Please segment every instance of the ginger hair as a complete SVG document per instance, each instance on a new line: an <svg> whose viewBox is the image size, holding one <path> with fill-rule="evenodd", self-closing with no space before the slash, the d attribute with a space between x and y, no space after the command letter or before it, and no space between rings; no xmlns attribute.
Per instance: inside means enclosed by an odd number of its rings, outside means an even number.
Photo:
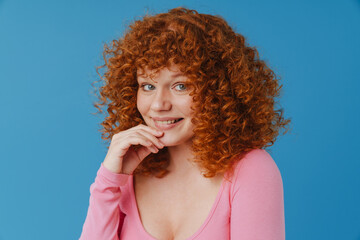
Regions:
<svg viewBox="0 0 360 240"><path fill-rule="evenodd" d="M137 70L142 69L158 70L176 64L187 77L189 83L192 87L193 107L194 114L192 121L195 125L192 149L194 156L193 160L203 171L205 178L228 172L233 172L235 163L239 161L252 149L265 148L273 145L281 130L286 130L290 120L283 118L283 109L275 109L276 99L280 93L279 79L275 74L259 56L257 49L248 45L242 35L235 32L222 17L200 13L184 8L174 8L165 13L153 15L147 15L131 24L123 37L112 41L104 46L103 56L105 64L96 68L104 85L100 87L99 102L93 104L102 113L101 107L107 106L108 115L101 124L102 140L110 140L114 134L140 124L146 124L137 109L136 102L138 88L137 77ZM166 146L156 154L152 153L143 160L134 173L162 177L168 173L167 169L169 162ZM105 69L103 74L99 74L99 69Z"/></svg>

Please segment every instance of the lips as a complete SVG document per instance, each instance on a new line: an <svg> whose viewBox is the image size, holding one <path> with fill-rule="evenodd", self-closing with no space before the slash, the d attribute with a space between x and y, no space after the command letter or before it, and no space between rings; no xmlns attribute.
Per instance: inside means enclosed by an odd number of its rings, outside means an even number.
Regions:
<svg viewBox="0 0 360 240"><path fill-rule="evenodd" d="M153 120L157 121L161 121L176 120L180 119L182 118L172 117L151 117Z"/></svg>
<svg viewBox="0 0 360 240"><path fill-rule="evenodd" d="M184 118L178 118L180 119L169 120L161 121L157 120L153 120L159 124L163 124L161 125L168 124L172 124L180 121Z"/></svg>
<svg viewBox="0 0 360 240"><path fill-rule="evenodd" d="M176 118L178 119L164 120L159 120L153 119L156 127L157 128L161 130L167 130L172 128L178 125L183 119L184 118Z"/></svg>

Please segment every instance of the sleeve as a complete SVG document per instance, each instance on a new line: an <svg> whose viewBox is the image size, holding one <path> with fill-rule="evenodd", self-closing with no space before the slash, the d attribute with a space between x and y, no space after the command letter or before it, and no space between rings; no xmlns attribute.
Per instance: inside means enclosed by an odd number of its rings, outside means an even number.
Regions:
<svg viewBox="0 0 360 240"><path fill-rule="evenodd" d="M285 220L284 211L283 188L283 184L280 172L276 164L269 154L265 150L259 149L239 161L244 163L238 165L239 168L236 174L232 198L231 217L231 240L245 239L250 240L258 240L262 239L273 240L285 240Z"/></svg>
<svg viewBox="0 0 360 240"><path fill-rule="evenodd" d="M101 164L94 182L90 187L90 194L89 205L87 215L85 220L80 238L80 240L119 240L118 231L121 226L120 225L124 217L120 211L119 204L121 194L120 187L121 186L125 185L131 175L119 174L114 173L107 169Z"/></svg>

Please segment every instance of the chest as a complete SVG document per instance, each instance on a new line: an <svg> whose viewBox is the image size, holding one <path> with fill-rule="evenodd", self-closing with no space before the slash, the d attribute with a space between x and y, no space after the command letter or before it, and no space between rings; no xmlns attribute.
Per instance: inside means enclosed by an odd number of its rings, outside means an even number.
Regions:
<svg viewBox="0 0 360 240"><path fill-rule="evenodd" d="M198 181L191 184L179 185L172 183L156 182L144 182L140 180L134 182L134 191L140 219L144 229L148 234L159 240L175 240L186 239L197 233L208 219L221 190L222 178L217 178L210 181Z"/></svg>

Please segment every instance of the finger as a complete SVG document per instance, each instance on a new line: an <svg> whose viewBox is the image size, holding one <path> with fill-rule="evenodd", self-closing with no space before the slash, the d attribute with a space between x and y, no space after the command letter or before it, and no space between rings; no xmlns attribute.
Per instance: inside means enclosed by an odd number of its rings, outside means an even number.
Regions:
<svg viewBox="0 0 360 240"><path fill-rule="evenodd" d="M159 151L158 147L156 145L153 141L153 140L158 141L158 139L150 134L146 132L140 133L142 132L137 132L129 138L135 139L134 140L133 143L138 145L142 145L144 147L148 148L151 152L156 153ZM149 134L150 140L148 137L143 135L143 133L145 134ZM162 148L161 145L159 148ZM154 139L151 139L152 138Z"/></svg>
<svg viewBox="0 0 360 240"><path fill-rule="evenodd" d="M137 133L141 134L142 135L146 138L150 140L157 148L162 149L164 146L164 144L156 137L152 134L142 129L139 129Z"/></svg>
<svg viewBox="0 0 360 240"><path fill-rule="evenodd" d="M120 138L125 134L131 135L135 130L135 132L139 129L141 129L147 131L151 133L157 137L163 136L164 132L148 126L143 124L140 124L136 126L123 131L121 131L117 133L112 136L112 140L116 140Z"/></svg>
<svg viewBox="0 0 360 240"><path fill-rule="evenodd" d="M153 151L146 147L142 147L137 150L137 154L139 158L139 159L143 160L146 157L152 152L153 152Z"/></svg>
<svg viewBox="0 0 360 240"><path fill-rule="evenodd" d="M153 146L155 149L154 143L149 139L140 133L136 132L129 132L124 135L121 136L121 138L117 138L117 139L112 141L111 144L112 145L117 146L121 146L120 148L122 153L121 156L125 155L129 148L133 145L141 145L145 147L149 147ZM153 151L151 152L154 152L152 148L148 149Z"/></svg>
<svg viewBox="0 0 360 240"><path fill-rule="evenodd" d="M136 126L136 128L141 129L147 131L151 133L157 137L159 137L163 135L165 133L162 131L158 130L154 128L143 124L138 124L140 125Z"/></svg>
<svg viewBox="0 0 360 240"><path fill-rule="evenodd" d="M150 149L150 151L154 153L158 153L159 151L158 147L157 149L154 145L151 146L146 148Z"/></svg>
<svg viewBox="0 0 360 240"><path fill-rule="evenodd" d="M136 135L132 135L127 138L128 140L127 144L129 148L132 145L141 145L145 147L149 147L153 146L153 142L146 138L142 135L138 133L134 134Z"/></svg>

